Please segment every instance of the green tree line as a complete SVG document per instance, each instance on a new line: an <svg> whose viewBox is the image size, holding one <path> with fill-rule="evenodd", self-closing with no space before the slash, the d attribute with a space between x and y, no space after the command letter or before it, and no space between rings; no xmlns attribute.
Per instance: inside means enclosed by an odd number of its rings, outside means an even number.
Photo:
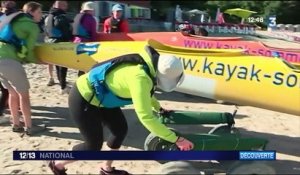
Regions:
<svg viewBox="0 0 300 175"><path fill-rule="evenodd" d="M271 15L275 15L277 18L277 23L290 24L300 24L300 17L299 19L300 11L300 1L227 1L194 1L180 0L182 1L176 0L168 1L151 1L152 8L157 9L158 13L164 14L169 7L175 8L177 4L181 6L181 8L193 9L197 9L207 11L214 20L218 7L220 8L221 12L223 12L227 9L234 8L241 8L258 12L252 16L260 17L264 17L264 19Z"/></svg>

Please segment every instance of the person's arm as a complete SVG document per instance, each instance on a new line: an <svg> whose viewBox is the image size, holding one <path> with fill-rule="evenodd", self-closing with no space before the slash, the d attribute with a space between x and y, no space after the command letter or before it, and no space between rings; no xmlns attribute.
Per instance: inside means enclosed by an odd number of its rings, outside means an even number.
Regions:
<svg viewBox="0 0 300 175"><path fill-rule="evenodd" d="M29 22L27 23L26 24L26 28L24 25L23 28L22 28L27 35L25 36L27 36L25 40L26 40L25 45L27 52L25 59L26 62L35 63L37 62L37 58L35 56L34 49L37 42L40 31L38 24L37 24L33 22Z"/></svg>
<svg viewBox="0 0 300 175"><path fill-rule="evenodd" d="M159 112L161 107L160 103L159 102L154 95L153 95L151 99L151 103L153 108L155 111L155 112Z"/></svg>
<svg viewBox="0 0 300 175"><path fill-rule="evenodd" d="M152 100L150 95L150 91L152 87L152 83L150 78L144 75L137 75L139 76L128 78L127 81L130 90L131 96L136 113L141 123L152 133L153 133L159 137L170 142L174 143L176 142L178 138L175 133L167 128L164 124L160 123L160 122L157 117L153 115L152 108L152 103L151 105Z"/></svg>
<svg viewBox="0 0 300 175"><path fill-rule="evenodd" d="M110 28L110 24L108 23L110 23L109 18L104 21L103 30L104 33L109 33Z"/></svg>
<svg viewBox="0 0 300 175"><path fill-rule="evenodd" d="M129 33L129 25L127 20L123 20L123 23L122 21L120 28L121 26L121 32L125 33Z"/></svg>

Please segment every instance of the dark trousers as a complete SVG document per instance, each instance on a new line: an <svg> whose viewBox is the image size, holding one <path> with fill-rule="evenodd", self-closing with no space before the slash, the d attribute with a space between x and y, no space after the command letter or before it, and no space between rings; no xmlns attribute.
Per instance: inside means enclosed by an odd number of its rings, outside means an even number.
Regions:
<svg viewBox="0 0 300 175"><path fill-rule="evenodd" d="M87 102L81 95L76 85L74 85L70 92L69 97L69 107L70 115L75 122L78 128L84 139L84 143L79 144L73 147L73 150L82 151L96 151L101 150L104 141L103 134L103 124L111 130L111 135L107 142L108 147L115 149L120 148L124 139L127 134L128 127L126 119L122 112L120 108L100 108L92 105Z"/></svg>
<svg viewBox="0 0 300 175"><path fill-rule="evenodd" d="M56 66L57 77L59 81L61 88L62 89L64 89L66 86L66 79L68 68L59 66ZM54 43L65 42L69 42L70 40L71 39L61 38L49 38L47 37L45 42L48 43ZM67 23L66 25L68 25Z"/></svg>
<svg viewBox="0 0 300 175"><path fill-rule="evenodd" d="M59 81L61 88L62 89L64 89L66 86L66 79L68 68L59 66L56 66L57 77Z"/></svg>
<svg viewBox="0 0 300 175"><path fill-rule="evenodd" d="M2 93L0 100L0 115L2 114L7 105L8 100L9 96L9 94L8 90L3 87L1 81L0 83L1 95Z"/></svg>
<svg viewBox="0 0 300 175"><path fill-rule="evenodd" d="M78 71L78 77L79 77L84 74L86 73L83 71Z"/></svg>

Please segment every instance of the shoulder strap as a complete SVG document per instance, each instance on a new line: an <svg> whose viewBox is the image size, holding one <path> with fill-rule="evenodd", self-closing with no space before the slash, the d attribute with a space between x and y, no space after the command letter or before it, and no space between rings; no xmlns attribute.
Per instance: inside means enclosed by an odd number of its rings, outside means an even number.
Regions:
<svg viewBox="0 0 300 175"><path fill-rule="evenodd" d="M9 15L3 14L0 19L0 30L2 30L4 26L6 26L8 24L15 18L19 15L21 14L25 14L22 12L16 12L14 13L13 13Z"/></svg>
<svg viewBox="0 0 300 175"><path fill-rule="evenodd" d="M79 30L78 26L80 25L81 20L84 15L84 13L80 13L76 15L74 19L73 28L73 35L78 35L79 33L78 28Z"/></svg>
<svg viewBox="0 0 300 175"><path fill-rule="evenodd" d="M101 65L105 64L109 62L111 62L115 65L113 67L120 64L121 63L129 63L144 64L145 62L142 57L138 54L126 54L128 55L124 55L110 59L106 61L99 63L93 66L92 69Z"/></svg>
<svg viewBox="0 0 300 175"><path fill-rule="evenodd" d="M107 72L108 73L114 68L119 65L123 63L127 63L140 64L146 65L146 64L142 57L138 54L127 54L129 55L125 55L115 58L116 59L112 61L113 65Z"/></svg>
<svg viewBox="0 0 300 175"><path fill-rule="evenodd" d="M45 30L47 34L51 34L52 33L53 23L54 15L50 13L51 14L47 14L49 15L45 18Z"/></svg>
<svg viewBox="0 0 300 175"><path fill-rule="evenodd" d="M151 59L155 72L157 71L158 60L160 55L154 48L148 45L148 46L145 47L146 52L148 53L151 58Z"/></svg>

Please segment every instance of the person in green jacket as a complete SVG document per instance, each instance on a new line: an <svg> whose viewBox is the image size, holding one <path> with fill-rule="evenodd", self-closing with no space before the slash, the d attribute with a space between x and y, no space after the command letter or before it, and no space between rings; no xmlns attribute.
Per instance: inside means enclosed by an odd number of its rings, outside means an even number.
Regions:
<svg viewBox="0 0 300 175"><path fill-rule="evenodd" d="M141 123L150 131L163 139L173 143L181 150L192 150L194 144L182 137L178 137L175 133L162 124L153 113L153 109L158 112L167 112L160 105L154 96L156 84L162 90L168 92L173 91L183 81L184 77L183 66L180 59L172 55L161 55L154 49L147 45L144 51L120 56L96 65L87 73L78 78L69 95L69 106L70 114L84 138L84 143L74 146L72 150L87 150L96 151L101 150L103 142L103 129L102 124L105 124L110 130L112 135L107 142L108 147L112 150L118 150L126 136L128 128L126 120L122 112L120 107L127 105L133 104L136 113ZM118 170L112 167L112 161L105 161L100 171L100 175L106 175L129 174L123 170ZM55 175L62 175L66 174L65 165L72 161L50 161L49 166Z"/></svg>
<svg viewBox="0 0 300 175"><path fill-rule="evenodd" d="M9 106L13 120L13 126L12 130L15 132L26 132L27 136L32 134L31 112L29 90L30 86L26 74L25 70L22 65L24 63L38 63L34 55L34 49L40 30L37 24L40 20L42 15L41 6L39 3L33 2L29 2L24 5L24 13L20 12L8 13L1 16L0 21L1 21L0 28L0 80L5 87L9 92ZM18 111L20 108L24 118L25 128L20 124Z"/></svg>

